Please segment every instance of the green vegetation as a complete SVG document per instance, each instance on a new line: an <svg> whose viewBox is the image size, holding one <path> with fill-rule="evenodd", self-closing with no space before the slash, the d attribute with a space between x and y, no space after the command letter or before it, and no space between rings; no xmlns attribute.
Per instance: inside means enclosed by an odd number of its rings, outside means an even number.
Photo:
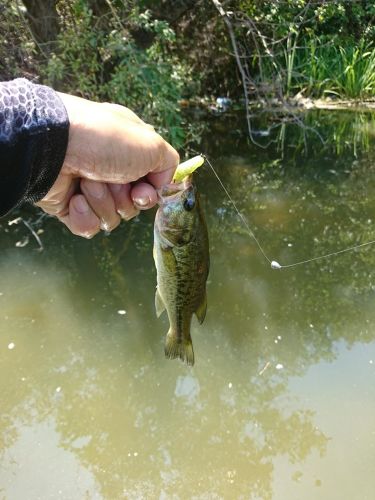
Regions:
<svg viewBox="0 0 375 500"><path fill-rule="evenodd" d="M297 36L292 43L292 38L288 36L287 45L283 53L280 67L285 66L285 77L282 82L282 88L285 96L290 97L301 91L305 96L318 97L323 97L327 95L336 96L342 98L367 99L375 96L375 49L371 43L367 44L362 38L358 44L348 44L344 46L336 46L331 43L322 42L316 39L310 39L305 46L298 48L296 44ZM266 74L266 78L271 78L272 73Z"/></svg>
<svg viewBox="0 0 375 500"><path fill-rule="evenodd" d="M197 0L142 0L138 2L118 0L3 0L0 12L0 78L5 79L23 75L51 85L61 90L97 100L114 101L132 108L146 121L150 122L177 147L182 147L186 142L199 136L198 128L190 126L182 108L187 100L211 99L219 94L241 99L245 90L249 98L259 101L272 98L288 99L300 93L307 97L322 97L366 99L375 97L375 47L373 43L375 32L375 3L371 0L354 1L294 0L237 0L221 2L233 31L246 77L242 86L225 18L213 1L201 2Z"/></svg>
<svg viewBox="0 0 375 500"><path fill-rule="evenodd" d="M176 52L176 32L166 19L159 18L139 2L127 2L100 0L49 1L45 2L17 1L5 0L0 19L0 29L3 36L0 51L0 78L5 79L21 76L31 77L60 90L94 100L116 102L129 107L141 116L143 120L153 124L161 134L177 147L181 147L186 139L194 136L196 132L186 121L182 114L181 101L187 93L191 96L197 94L199 83L187 60L178 56ZM52 30L50 25L52 19L56 20Z"/></svg>
<svg viewBox="0 0 375 500"><path fill-rule="evenodd" d="M231 6L237 14L232 23L242 57L248 57L252 64L247 73L256 84L255 90L269 96L282 96L288 98L302 91L305 96L322 97L328 94L346 98L366 99L375 96L375 47L373 43L375 31L375 4L370 1L353 2L349 1L326 2L320 1L309 2L304 0L290 1L261 2L249 0L243 0L236 9L237 2L232 2Z"/></svg>

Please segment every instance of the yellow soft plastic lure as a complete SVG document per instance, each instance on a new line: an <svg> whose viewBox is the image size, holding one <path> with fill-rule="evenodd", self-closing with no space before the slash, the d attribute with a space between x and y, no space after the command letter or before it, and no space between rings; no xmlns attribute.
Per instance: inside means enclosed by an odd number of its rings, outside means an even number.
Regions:
<svg viewBox="0 0 375 500"><path fill-rule="evenodd" d="M176 170L173 178L173 182L178 183L182 182L185 178L190 175L198 168L204 163L204 159L200 154L182 163L178 166Z"/></svg>

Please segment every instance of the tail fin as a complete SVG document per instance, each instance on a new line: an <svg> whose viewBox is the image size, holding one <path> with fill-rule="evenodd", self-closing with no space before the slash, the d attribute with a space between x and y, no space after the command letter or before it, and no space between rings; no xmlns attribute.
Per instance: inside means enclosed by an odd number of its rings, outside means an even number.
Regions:
<svg viewBox="0 0 375 500"><path fill-rule="evenodd" d="M192 367L194 364L194 354L192 342L190 336L187 338L178 338L175 332L169 331L166 337L165 348L165 356L170 359L180 358L183 361Z"/></svg>

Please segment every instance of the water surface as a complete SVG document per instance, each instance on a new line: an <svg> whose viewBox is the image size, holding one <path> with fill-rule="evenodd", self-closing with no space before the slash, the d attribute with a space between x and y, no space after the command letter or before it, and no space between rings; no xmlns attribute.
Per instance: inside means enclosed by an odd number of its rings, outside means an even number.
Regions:
<svg viewBox="0 0 375 500"><path fill-rule="evenodd" d="M194 320L192 332L196 361L194 368L163 358L163 339L168 327L166 318L156 319L154 309L155 273L152 258L152 230L154 213L150 212L118 228L108 237L101 234L89 242L72 236L57 222L29 208L1 220L0 264L0 499L110 499L125 498L196 499L357 500L372 499L375 486L375 307L374 247L279 272L271 269L245 231L208 168L198 178L207 217L211 244L211 268L208 286L208 315L202 327ZM270 257L285 264L375 239L375 141L372 115L319 112L308 118L326 142L310 132L306 141L293 124L271 136L275 141L266 149L257 148L247 141L240 118L226 115L213 120L200 148L209 155L220 175ZM45 247L42 253L24 223L8 225L18 215L33 224Z"/></svg>

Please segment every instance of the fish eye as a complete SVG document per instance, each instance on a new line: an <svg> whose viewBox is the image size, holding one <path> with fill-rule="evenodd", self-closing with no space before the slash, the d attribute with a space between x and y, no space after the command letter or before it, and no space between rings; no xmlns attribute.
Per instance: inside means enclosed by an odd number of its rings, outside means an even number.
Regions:
<svg viewBox="0 0 375 500"><path fill-rule="evenodd" d="M193 198L189 197L187 198L186 198L183 204L184 207L186 211L190 211L194 208L195 204L195 200Z"/></svg>

